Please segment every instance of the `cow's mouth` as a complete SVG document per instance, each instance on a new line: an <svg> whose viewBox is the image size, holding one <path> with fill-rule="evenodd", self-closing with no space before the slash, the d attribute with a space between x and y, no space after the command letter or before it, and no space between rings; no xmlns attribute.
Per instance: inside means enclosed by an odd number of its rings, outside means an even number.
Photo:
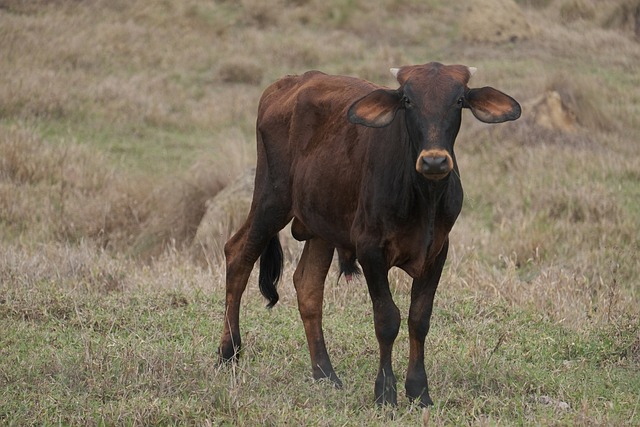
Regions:
<svg viewBox="0 0 640 427"><path fill-rule="evenodd" d="M433 181L437 181L441 180L445 178L449 175L450 171L443 173L429 173L421 172L422 175L427 179Z"/></svg>

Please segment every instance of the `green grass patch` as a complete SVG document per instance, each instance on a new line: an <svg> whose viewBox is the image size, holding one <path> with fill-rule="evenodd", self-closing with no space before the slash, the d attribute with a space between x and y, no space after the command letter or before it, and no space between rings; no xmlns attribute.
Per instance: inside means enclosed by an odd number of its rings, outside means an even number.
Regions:
<svg viewBox="0 0 640 427"><path fill-rule="evenodd" d="M174 126L159 126L142 122L138 123L133 122L115 123L98 118L94 120L70 121L48 121L40 123L37 127L38 133L47 141L71 141L89 146L91 150L97 150L106 154L114 166L125 170L152 176L174 175L189 168L205 152L212 152L214 136L205 129L186 129Z"/></svg>
<svg viewBox="0 0 640 427"><path fill-rule="evenodd" d="M0 419L5 424L201 424L209 421L215 424L300 423L397 425L419 422L423 414L409 405L401 391L399 408L375 408L371 394L377 366L377 344L373 331L371 309L364 292L353 301L329 298L325 305L325 327L329 349L337 372L346 384L343 390L312 381L303 329L293 299L268 311L254 292L247 296L242 312L243 352L239 365L217 366L216 344L222 323L222 292L161 290L127 291L108 294L60 290L54 283L41 282L27 290L7 288L0 307L2 338ZM482 421L510 424L572 424L588 422L614 424L638 421L638 319L628 319L602 326L587 326L583 332L571 331L532 312L515 309L498 300L480 301L470 293L456 294L444 291L438 298L427 346L427 369L436 406L429 411L435 425L470 424ZM405 322L395 348L395 366L401 390L408 350ZM408 296L399 289L394 296L404 313L408 307Z"/></svg>

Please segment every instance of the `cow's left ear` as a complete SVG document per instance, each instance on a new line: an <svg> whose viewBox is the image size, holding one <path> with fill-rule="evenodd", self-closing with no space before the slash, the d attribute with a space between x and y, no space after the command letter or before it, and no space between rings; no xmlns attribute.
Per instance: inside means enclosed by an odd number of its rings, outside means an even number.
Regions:
<svg viewBox="0 0 640 427"><path fill-rule="evenodd" d="M393 120L398 110L402 104L402 96L400 92L396 90L384 89L379 89L370 93L352 104L348 111L348 120L352 123L376 128L388 126Z"/></svg>
<svg viewBox="0 0 640 427"><path fill-rule="evenodd" d="M511 97L491 87L485 87L476 89L470 89L465 96L466 100L466 104L471 110L475 117L481 121L488 123L499 123L518 119L521 114L521 108L518 102Z"/></svg>

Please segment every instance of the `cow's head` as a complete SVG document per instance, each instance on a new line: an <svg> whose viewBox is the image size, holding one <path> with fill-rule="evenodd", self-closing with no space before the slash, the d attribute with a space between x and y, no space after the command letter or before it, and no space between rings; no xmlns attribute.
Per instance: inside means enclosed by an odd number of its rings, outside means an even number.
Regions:
<svg viewBox="0 0 640 427"><path fill-rule="evenodd" d="M459 65L448 66L436 63L390 69L401 85L397 90L379 89L372 92L355 102L348 111L348 118L351 123L372 127L385 127L391 123L400 109L405 111L404 116L409 137L417 149L416 170L430 180L439 180L445 178L454 169L453 144L460 128L462 108L469 108L477 119L487 123L497 123L517 119L521 112L520 105L511 97L491 87L470 88L466 85L476 68Z"/></svg>

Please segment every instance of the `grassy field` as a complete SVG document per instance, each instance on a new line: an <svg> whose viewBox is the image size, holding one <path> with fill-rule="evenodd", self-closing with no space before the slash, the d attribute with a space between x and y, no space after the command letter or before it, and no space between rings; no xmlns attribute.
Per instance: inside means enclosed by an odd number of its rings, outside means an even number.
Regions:
<svg viewBox="0 0 640 427"><path fill-rule="evenodd" d="M0 425L640 425L640 185L640 42L636 32L639 1L543 0L445 2L440 0L384 0L374 3L357 0L198 1L0 0L0 233ZM433 60L477 66L473 86L491 85L516 97L525 107L521 120L498 127L485 126L466 114L456 148L466 195L463 212L453 231L450 254L436 300L426 359L434 407L426 411L410 406L401 390L397 409L373 405L373 383L378 366L371 305L364 282L336 283L337 269L329 274L325 303L325 335L334 366L345 384L342 390L312 380L307 347L291 281L297 249L287 258L279 305L266 311L253 276L243 300L241 324L245 352L237 366L218 367L216 354L224 307L224 270L219 252L208 253L206 262L194 256L194 236L210 199L255 162L253 124L261 90L280 76L314 69L358 76L393 87L389 67ZM408 354L406 323L410 285L403 272L391 270L392 291L405 320L394 351L394 367L402 385ZM565 126L551 125L540 100L553 100L558 95Z"/></svg>

